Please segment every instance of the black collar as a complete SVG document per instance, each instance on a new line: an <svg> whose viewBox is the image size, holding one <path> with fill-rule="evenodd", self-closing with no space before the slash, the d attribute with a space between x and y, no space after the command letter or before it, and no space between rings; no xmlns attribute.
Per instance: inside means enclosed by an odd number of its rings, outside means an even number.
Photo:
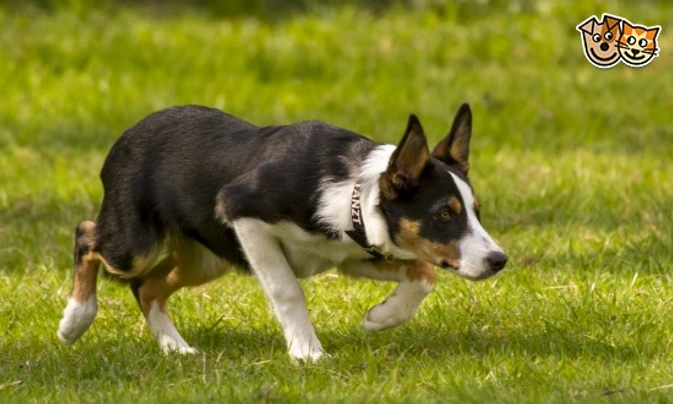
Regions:
<svg viewBox="0 0 673 404"><path fill-rule="evenodd" d="M391 254L383 251L379 248L370 244L367 239L363 215L362 216L361 199L361 188L362 184L360 179L358 179L353 190L351 204L351 214L353 229L345 232L350 238L376 259L385 259L389 261L393 258Z"/></svg>

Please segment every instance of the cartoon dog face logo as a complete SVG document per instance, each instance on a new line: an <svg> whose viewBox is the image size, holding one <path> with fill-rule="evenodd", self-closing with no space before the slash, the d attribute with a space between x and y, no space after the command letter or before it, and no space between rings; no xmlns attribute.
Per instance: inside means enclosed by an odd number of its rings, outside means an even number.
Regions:
<svg viewBox="0 0 673 404"><path fill-rule="evenodd" d="M617 46L623 62L632 67L641 67L646 65L654 59L654 57L658 56L657 39L660 29L659 25L650 28L640 25L631 24L627 21L623 19L623 25L622 34L617 42Z"/></svg>
<svg viewBox="0 0 673 404"><path fill-rule="evenodd" d="M620 35L620 29L619 27L620 19L603 13L603 18L599 22L594 15L578 25L576 28L582 33L584 52L588 60L597 67L602 68L608 68L617 64L620 60L620 54L617 47L617 41Z"/></svg>

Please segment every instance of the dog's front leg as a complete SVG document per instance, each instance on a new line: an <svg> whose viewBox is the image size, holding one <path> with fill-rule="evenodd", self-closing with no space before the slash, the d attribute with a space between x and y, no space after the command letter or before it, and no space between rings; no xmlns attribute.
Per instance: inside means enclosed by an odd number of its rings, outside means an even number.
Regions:
<svg viewBox="0 0 673 404"><path fill-rule="evenodd" d="M351 262L341 266L341 270L349 275L379 280L400 282L390 296L381 303L373 307L366 313L362 326L369 331L377 331L395 327L409 320L413 316L424 299L433 289L435 278L434 268L431 264L421 261L402 261L396 260L389 262L382 260L375 261L361 261Z"/></svg>
<svg viewBox="0 0 673 404"><path fill-rule="evenodd" d="M245 218L234 221L234 228L249 262L274 310L275 314L283 329L290 356L297 360L317 361L323 354L321 344L316 335L310 319L303 291L286 258L276 238L270 233L268 224L259 220Z"/></svg>

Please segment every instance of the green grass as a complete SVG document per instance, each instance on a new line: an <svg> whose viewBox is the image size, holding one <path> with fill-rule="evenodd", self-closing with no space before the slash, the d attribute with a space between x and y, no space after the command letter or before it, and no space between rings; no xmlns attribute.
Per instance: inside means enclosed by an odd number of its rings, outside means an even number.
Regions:
<svg viewBox="0 0 673 404"><path fill-rule="evenodd" d="M144 2L142 6L121 8L76 0L30 2L21 7L0 4L0 402L216 402L239 401L268 402L671 402L673 398L673 277L673 163L673 7L667 2L493 1L476 4L423 2L367 8L350 1L341 6L317 7L297 0L295 12L264 12L264 0L251 5L184 7L177 2L167 9ZM318 118L391 143L401 136L409 112L418 113L433 143L445 134L458 104L469 100L475 114L471 177L483 205L483 222L512 258L507 270L491 280L473 284L441 272L437 288L413 320L396 330L367 334L359 327L363 313L390 293L393 285L347 279L331 274L303 281L317 333L332 358L310 366L289 362L281 333L254 278L232 275L200 288L182 291L172 299L173 317L186 339L201 351L194 357L163 356L149 333L129 291L108 280L99 281L99 316L89 332L73 347L63 347L56 337L56 327L70 290L74 224L94 216L103 193L97 176L108 148L121 132L153 110L189 102L218 107L258 124L276 124ZM661 56L645 68L596 69L585 60L575 25L591 14L614 13L639 23L662 26Z"/></svg>

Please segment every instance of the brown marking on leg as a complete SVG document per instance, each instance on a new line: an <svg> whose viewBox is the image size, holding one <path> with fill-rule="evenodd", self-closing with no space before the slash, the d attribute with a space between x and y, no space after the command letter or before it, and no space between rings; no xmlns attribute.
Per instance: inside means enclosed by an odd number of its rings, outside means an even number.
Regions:
<svg viewBox="0 0 673 404"><path fill-rule="evenodd" d="M423 280L430 284L434 284L436 276L433 264L419 260L394 260L390 261L381 259L374 261L367 261L359 265L352 263L348 266L340 268L348 275L363 276L375 279L384 280L393 280L399 282L406 280L412 281ZM368 271L362 271L362 265L368 266L372 269Z"/></svg>
<svg viewBox="0 0 673 404"><path fill-rule="evenodd" d="M434 266L430 263L418 260L395 260L391 262L384 260L359 260L344 263L339 267L346 275L361 276L371 279L400 282L390 296L381 303L371 308L365 316L363 324L364 328L371 331L387 329L401 324L411 318L425 297L433 289L435 278Z"/></svg>
<svg viewBox="0 0 673 404"><path fill-rule="evenodd" d="M98 269L100 262L99 255L91 251L95 248L95 232L96 224L92 221L83 221L77 226L76 230L74 260L75 265L73 279L72 298L81 303L88 301L90 297L96 293L96 285Z"/></svg>
<svg viewBox="0 0 673 404"><path fill-rule="evenodd" d="M198 286L214 279L227 272L232 267L227 261L217 256L195 241L176 238L170 245L171 250L169 254L152 268L144 271L135 284L134 290L143 313L147 315L152 301L157 301L164 312L165 310L164 304L171 294L184 286Z"/></svg>
<svg viewBox="0 0 673 404"><path fill-rule="evenodd" d="M418 281L422 280L430 284L434 284L436 278L436 274L433 265L427 262L423 261L412 261L409 266L407 270L406 276L409 281Z"/></svg>
<svg viewBox="0 0 673 404"><path fill-rule="evenodd" d="M142 277L137 279L132 285L132 290L145 317L148 316L152 301L156 300L164 313L166 314L165 303L169 296L180 287L171 286L167 281L170 274L176 269L177 261L173 255L168 255L157 264L150 270L145 273Z"/></svg>
<svg viewBox="0 0 673 404"><path fill-rule="evenodd" d="M100 262L97 258L97 254L90 253L81 258L80 264L75 267L73 280L72 297L76 300L81 303L86 301L96 294L96 285L99 266Z"/></svg>
<svg viewBox="0 0 673 404"><path fill-rule="evenodd" d="M172 294L181 288L187 286L195 286L209 281L224 273L229 266L226 262L193 241L183 241L172 244L173 251L150 270L145 272L142 277L132 284L134 294L153 334L157 339L164 352L175 351L179 353L192 353L196 352L180 335L170 318L167 307L167 301Z"/></svg>
<svg viewBox="0 0 673 404"><path fill-rule="evenodd" d="M184 285L176 275L180 272L179 267L174 267L175 261L172 256L160 262L148 275L154 277L146 278L134 289L138 302L152 334L156 337L162 350L166 353L173 351L184 354L196 352L182 337L175 327L168 313L166 303L171 294ZM166 269L171 267L170 271L166 275Z"/></svg>
<svg viewBox="0 0 673 404"><path fill-rule="evenodd" d="M375 264L378 269L384 271L391 271L394 267L397 276L401 276L399 283L391 295L381 303L371 308L365 316L363 323L364 328L372 331L381 330L397 326L409 320L414 314L427 294L433 289L435 278L434 268L432 264L418 260L412 261L397 261L390 263Z"/></svg>
<svg viewBox="0 0 673 404"><path fill-rule="evenodd" d="M62 319L60 320L57 334L59 339L67 345L73 344L90 326L94 320L98 309L96 299L96 285L99 263L98 254L91 252L95 246L95 223L90 221L80 222L76 229L74 256L74 265L73 284L71 296L64 310Z"/></svg>

